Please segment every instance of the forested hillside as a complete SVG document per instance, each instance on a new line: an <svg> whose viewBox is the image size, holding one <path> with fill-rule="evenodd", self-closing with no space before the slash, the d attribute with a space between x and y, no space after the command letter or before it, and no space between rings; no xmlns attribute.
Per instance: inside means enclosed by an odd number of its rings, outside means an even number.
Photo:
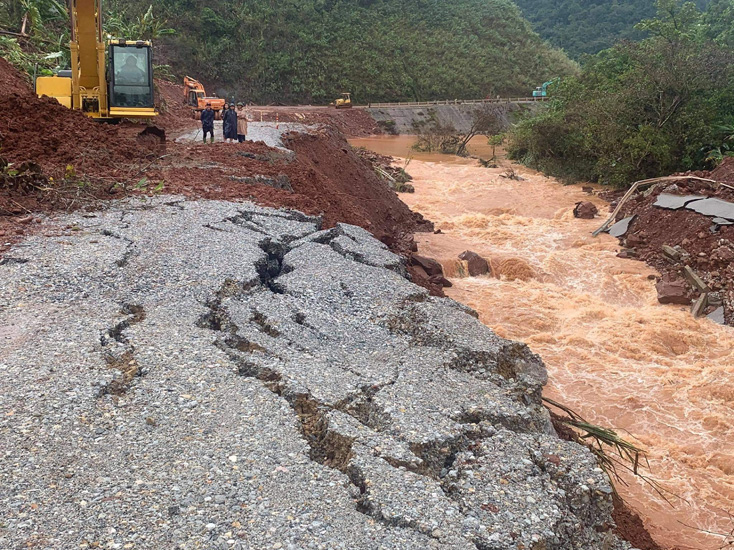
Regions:
<svg viewBox="0 0 734 550"><path fill-rule="evenodd" d="M327 102L343 91L351 91L358 102L375 101L474 98L500 94L528 94L536 86L552 77L572 73L576 68L562 53L547 46L532 30L515 5L508 0L292 0L286 2L271 0L162 0L155 3L156 15L177 31L156 41L158 60L171 64L176 73L188 73L212 85L212 91L258 102ZM150 0L109 1L110 8L130 19L147 10Z"/></svg>
<svg viewBox="0 0 734 550"><path fill-rule="evenodd" d="M639 40L645 36L633 27L642 20L654 16L656 11L655 0L515 0L525 17L529 20L536 31L553 45L562 48L571 58L577 58L584 54L594 54L613 45L620 40ZM697 7L702 8L708 4L709 0L696 0Z"/></svg>
<svg viewBox="0 0 734 550"><path fill-rule="evenodd" d="M547 108L519 124L512 132L509 149L512 156L540 170L572 180L591 180L623 186L639 179L664 175L679 171L712 168L726 156L734 156L734 0L713 0L705 12L698 11L694 5L676 0L659 0L657 16L642 23L639 28L649 37L639 42L621 43L585 60L580 76L563 79L550 88L551 100Z"/></svg>

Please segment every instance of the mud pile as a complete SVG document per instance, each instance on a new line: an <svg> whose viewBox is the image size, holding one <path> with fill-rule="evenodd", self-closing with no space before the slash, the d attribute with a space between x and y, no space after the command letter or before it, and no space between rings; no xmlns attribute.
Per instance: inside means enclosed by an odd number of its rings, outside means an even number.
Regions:
<svg viewBox="0 0 734 550"><path fill-rule="evenodd" d="M710 217L685 208L674 210L655 206L661 194L685 197L712 197L734 203L734 190L726 187L701 181L681 179L675 182L659 185L647 192L641 192L631 198L618 215L618 219L634 216L629 229L620 242L627 248L621 252L625 256L643 260L661 272L662 278L659 288L661 301L675 299L674 303L691 303L698 299L701 293L695 286L686 280L685 272L686 266L697 273L713 294L712 303L701 312L709 315L723 303L725 320L731 326L734 322L734 225L719 225ZM729 159L712 173L696 174L723 183L734 184L734 159ZM680 297L671 297L666 294L677 290Z"/></svg>
<svg viewBox="0 0 734 550"><path fill-rule="evenodd" d="M119 196L119 185L142 176L141 168L155 152L143 141L137 139L140 127L133 129L104 125L94 122L81 113L69 110L51 98L37 98L27 79L6 61L0 58L0 140L0 254L14 241L33 227L33 212L75 208L90 200Z"/></svg>
<svg viewBox="0 0 734 550"><path fill-rule="evenodd" d="M186 105L183 100L183 86L166 80L156 79L157 102L159 110L159 114L155 120L155 125L159 127L164 128L169 132L195 126L197 122L192 115L192 108Z"/></svg>
<svg viewBox="0 0 734 550"><path fill-rule="evenodd" d="M290 134L285 141L286 145L296 153L297 158L322 180L329 187L321 187L317 181L310 181L309 194L318 194L325 203L345 213L351 220L346 221L365 228L390 247L400 249L400 244L408 234L417 231L432 231L434 226L419 214L412 212L374 172L369 163L360 158L342 136L329 129L324 129L315 134ZM325 209L325 222L330 226L338 220Z"/></svg>
<svg viewBox="0 0 734 550"><path fill-rule="evenodd" d="M80 112L67 109L51 98L37 98L24 78L6 61L0 59L0 110L4 115L0 121L0 143L3 157L9 162L17 163L31 161L41 166L45 174L57 179L72 171L79 175L116 177L120 169L132 162L145 156L151 152L135 139L121 134L118 127L98 124Z"/></svg>

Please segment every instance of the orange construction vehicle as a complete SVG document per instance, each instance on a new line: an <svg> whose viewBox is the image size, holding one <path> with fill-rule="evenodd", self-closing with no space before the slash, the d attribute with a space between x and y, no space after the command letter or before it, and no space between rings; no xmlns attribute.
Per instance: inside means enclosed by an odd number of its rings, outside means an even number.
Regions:
<svg viewBox="0 0 734 550"><path fill-rule="evenodd" d="M193 108L193 116L196 120L200 119L202 111L206 109L206 106L209 102L215 112L215 118L219 121L225 103L225 99L214 97L206 97L206 92L204 86L197 80L187 76L184 79L184 102Z"/></svg>

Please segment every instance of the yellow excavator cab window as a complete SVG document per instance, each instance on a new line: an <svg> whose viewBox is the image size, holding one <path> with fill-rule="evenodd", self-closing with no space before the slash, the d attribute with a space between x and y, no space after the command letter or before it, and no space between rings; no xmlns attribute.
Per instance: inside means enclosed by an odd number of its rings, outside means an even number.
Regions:
<svg viewBox="0 0 734 550"><path fill-rule="evenodd" d="M152 68L151 49L148 45L139 46L135 44L111 44L109 57L110 63L110 107L119 107L153 108L154 104L154 94Z"/></svg>

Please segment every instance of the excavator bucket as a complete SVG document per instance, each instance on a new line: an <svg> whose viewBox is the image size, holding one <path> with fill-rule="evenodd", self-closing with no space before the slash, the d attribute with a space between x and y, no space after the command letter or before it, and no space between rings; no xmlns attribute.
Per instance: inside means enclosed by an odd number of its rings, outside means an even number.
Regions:
<svg viewBox="0 0 734 550"><path fill-rule="evenodd" d="M146 127L141 133L140 131L139 137L152 136L156 137L161 143L166 143L166 135L165 130L155 126L146 126Z"/></svg>

